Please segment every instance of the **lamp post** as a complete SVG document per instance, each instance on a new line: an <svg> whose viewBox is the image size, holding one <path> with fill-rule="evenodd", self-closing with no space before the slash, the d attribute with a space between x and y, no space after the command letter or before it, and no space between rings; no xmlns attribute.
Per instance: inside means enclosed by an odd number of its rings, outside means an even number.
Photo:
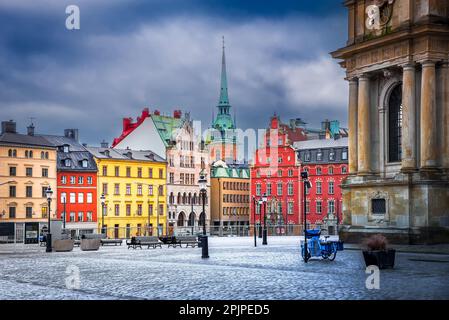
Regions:
<svg viewBox="0 0 449 320"><path fill-rule="evenodd" d="M301 171L301 177L303 181L303 196L304 200L303 207L303 220L304 228L303 226L304 232L304 259L305 263L307 263L310 257L307 246L307 229L306 222L307 224L306 215L306 206L307 188L311 188L311 184L309 180L308 179L308 173L307 171L303 171L302 173Z"/></svg>
<svg viewBox="0 0 449 320"><path fill-rule="evenodd" d="M63 202L64 200L63 205L63 228L65 231L66 227L66 198L64 195Z"/></svg>
<svg viewBox="0 0 449 320"><path fill-rule="evenodd" d="M262 208L263 202L261 197L258 201L259 209L259 228L258 237L261 238L262 238L262 233L263 233L261 217L262 212Z"/></svg>
<svg viewBox="0 0 449 320"><path fill-rule="evenodd" d="M254 225L253 224L254 240L254 246L257 247L257 243L256 226L256 207L258 204L256 199L254 195L253 197L254 213L253 215L254 219L253 221Z"/></svg>
<svg viewBox="0 0 449 320"><path fill-rule="evenodd" d="M207 189L207 182L206 175L203 169L200 174L200 177L198 183L199 183L200 191L202 198L202 210L203 222L202 220L203 226L203 234L201 240L202 254L202 258L209 258L208 251L208 238L206 232L206 218L205 205Z"/></svg>
<svg viewBox="0 0 449 320"><path fill-rule="evenodd" d="M266 220L267 202L267 197L266 192L262 197L262 201L264 205L264 219L263 236L263 240L262 244L265 245L267 245L267 233Z"/></svg>
<svg viewBox="0 0 449 320"><path fill-rule="evenodd" d="M102 216L101 233L103 234L105 233L104 224L104 220L105 204L105 197L104 193L103 193L100 198L102 209Z"/></svg>
<svg viewBox="0 0 449 320"><path fill-rule="evenodd" d="M52 245L51 226L50 228L51 220L51 203L53 192L51 189L50 185L46 190L46 194L48 206L48 230L46 238L46 252L52 252Z"/></svg>

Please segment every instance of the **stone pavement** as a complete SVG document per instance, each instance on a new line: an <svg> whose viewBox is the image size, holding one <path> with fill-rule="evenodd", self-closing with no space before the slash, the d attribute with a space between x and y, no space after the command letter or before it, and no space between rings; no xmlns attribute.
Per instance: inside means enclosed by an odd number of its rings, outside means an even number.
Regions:
<svg viewBox="0 0 449 320"><path fill-rule="evenodd" d="M190 299L238 300L253 299L321 299L449 299L449 255L441 255L397 252L395 270L380 270L380 290L368 290L365 285L367 276L361 252L357 250L347 250L339 252L335 261L312 260L306 265L299 255L299 237L269 237L267 246L262 246L260 238L256 249L253 245L253 238L210 238L210 259L201 259L201 249L197 248L129 249L125 247L102 247L98 252L84 252L76 248L70 253L45 253L45 248L40 248L35 245L19 251L0 254L0 299L165 299L169 300ZM73 275L73 270L79 270L79 289L69 289L67 282ZM0 253L4 248L0 245Z"/></svg>

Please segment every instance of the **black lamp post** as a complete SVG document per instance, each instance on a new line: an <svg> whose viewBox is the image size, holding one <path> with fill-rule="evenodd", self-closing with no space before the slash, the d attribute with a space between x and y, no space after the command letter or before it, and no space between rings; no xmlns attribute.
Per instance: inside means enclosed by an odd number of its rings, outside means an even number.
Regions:
<svg viewBox="0 0 449 320"><path fill-rule="evenodd" d="M256 226L256 207L258 204L256 199L254 195L253 197L254 213L253 215L254 219L253 221L254 225L253 224L254 240L254 246L257 247L257 243Z"/></svg>
<svg viewBox="0 0 449 320"><path fill-rule="evenodd" d="M48 230L46 238L46 252L52 252L52 245L51 226L50 228L51 220L51 203L53 192L51 189L50 185L46 190L46 194L48 206Z"/></svg>
<svg viewBox="0 0 449 320"><path fill-rule="evenodd" d="M102 209L102 218L101 233L103 234L105 233L104 224L104 219L105 203L105 197L104 193L103 193L100 198Z"/></svg>
<svg viewBox="0 0 449 320"><path fill-rule="evenodd" d="M307 229L306 210L306 206L307 188L311 188L311 184L309 180L308 179L308 173L307 171L303 171L302 173L301 171L301 177L303 181L303 197L304 201L303 206L303 222L304 228L303 226L304 232L304 259L305 263L307 263L310 257L309 252L308 254L307 239Z"/></svg>
<svg viewBox="0 0 449 320"><path fill-rule="evenodd" d="M63 199L64 201L63 206L64 204L63 217L63 228L65 231L66 227L66 197L65 195Z"/></svg>
<svg viewBox="0 0 449 320"><path fill-rule="evenodd" d="M262 220L261 222L262 216L261 217L262 211L262 204L263 206L262 198L261 198L257 201L259 208L259 220L258 229L259 229L258 233L258 237L261 238L262 238L263 229L262 226Z"/></svg>
<svg viewBox="0 0 449 320"><path fill-rule="evenodd" d="M263 236L263 240L262 244L265 245L267 245L267 231L266 220L267 202L267 198L266 193L262 196L262 200L264 207L264 219Z"/></svg>
<svg viewBox="0 0 449 320"><path fill-rule="evenodd" d="M201 236L202 258L209 258L208 251L208 239L206 231L206 217L205 206L207 190L207 182L206 175L203 170L200 174L200 176L199 181L198 181L200 189L200 193L202 197L202 212L203 220L202 218L203 230L203 235Z"/></svg>

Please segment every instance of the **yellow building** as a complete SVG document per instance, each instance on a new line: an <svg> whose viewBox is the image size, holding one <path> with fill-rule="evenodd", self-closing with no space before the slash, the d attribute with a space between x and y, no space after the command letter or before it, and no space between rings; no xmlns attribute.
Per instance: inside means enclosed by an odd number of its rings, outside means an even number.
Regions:
<svg viewBox="0 0 449 320"><path fill-rule="evenodd" d="M129 238L136 235L165 235L167 231L166 206L166 161L151 151L138 151L126 149L116 149L99 147L87 147L88 151L95 157L98 169L98 177L97 184L99 198L103 193L105 197L104 211L100 199L98 199L98 230L101 231L103 220L109 238Z"/></svg>
<svg viewBox="0 0 449 320"><path fill-rule="evenodd" d="M16 123L12 121L4 121L2 125L2 131L0 137L0 237L13 241L16 233L16 241L30 243L37 243L39 233L47 223L48 215L48 206L45 191L50 186L55 195L57 174L56 165L56 148L47 140L38 136L34 136L34 125L28 126L28 135L18 134L16 130ZM52 219L56 208L56 199L54 194L51 206Z"/></svg>

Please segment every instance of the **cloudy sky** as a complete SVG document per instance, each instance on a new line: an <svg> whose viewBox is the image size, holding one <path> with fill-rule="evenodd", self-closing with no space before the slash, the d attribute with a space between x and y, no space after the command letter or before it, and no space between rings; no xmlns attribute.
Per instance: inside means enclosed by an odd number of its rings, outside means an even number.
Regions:
<svg viewBox="0 0 449 320"><path fill-rule="evenodd" d="M209 124L219 96L222 36L225 36L230 101L237 116L237 126L245 128L266 128L269 116L276 111L285 122L290 118L303 118L314 128L325 118L338 119L346 126L347 85L344 80L344 72L328 53L343 46L346 38L346 14L341 0L139 0L0 0L0 120L15 119L18 123L18 129L23 133L32 116L39 133L61 134L64 128L80 128L82 141L94 145L105 139L110 142L121 133L121 118L136 117L144 107L170 114L175 108L190 112L192 117ZM66 7L72 4L79 5L81 17L80 31L65 29Z"/></svg>

